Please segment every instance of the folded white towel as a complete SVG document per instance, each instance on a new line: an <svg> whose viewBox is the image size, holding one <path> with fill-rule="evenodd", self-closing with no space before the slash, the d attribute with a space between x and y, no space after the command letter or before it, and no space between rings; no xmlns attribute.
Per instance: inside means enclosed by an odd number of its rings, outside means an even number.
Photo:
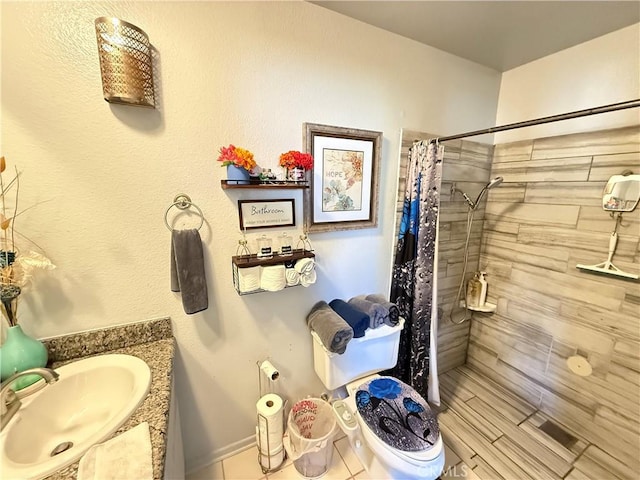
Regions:
<svg viewBox="0 0 640 480"><path fill-rule="evenodd" d="M151 443L148 422L143 422L135 427L103 443L92 446L79 461L77 480L153 480L153 472Z"/></svg>
<svg viewBox="0 0 640 480"><path fill-rule="evenodd" d="M300 282L302 286L307 287L316 282L316 276L317 278L316 272L317 271L313 270L308 273L302 274L300 276Z"/></svg>
<svg viewBox="0 0 640 480"><path fill-rule="evenodd" d="M287 286L294 286L300 283L300 274L293 268L286 268L285 271L286 282Z"/></svg>
<svg viewBox="0 0 640 480"><path fill-rule="evenodd" d="M270 291L278 291L284 289L286 285L285 268L283 264L262 267L260 282L260 285L263 290Z"/></svg>
<svg viewBox="0 0 640 480"><path fill-rule="evenodd" d="M249 292L260 289L260 275L261 273L259 265L255 267L243 268L238 268L238 275L239 289L241 293Z"/></svg>
<svg viewBox="0 0 640 480"><path fill-rule="evenodd" d="M311 258L302 258L297 261L294 267L296 271L302 275L307 274L314 270L315 266L315 261Z"/></svg>

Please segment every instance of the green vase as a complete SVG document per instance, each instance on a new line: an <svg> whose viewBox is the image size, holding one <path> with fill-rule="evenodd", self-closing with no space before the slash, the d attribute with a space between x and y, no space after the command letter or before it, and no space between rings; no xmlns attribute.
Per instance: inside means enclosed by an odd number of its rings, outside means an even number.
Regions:
<svg viewBox="0 0 640 480"><path fill-rule="evenodd" d="M32 368L46 366L48 358L47 350L42 342L29 336L23 332L21 326L17 325L8 328L5 341L0 348L0 377L3 382L8 378L16 373ZM41 379L40 375L29 375L19 378L14 384L14 390L19 390L32 384Z"/></svg>

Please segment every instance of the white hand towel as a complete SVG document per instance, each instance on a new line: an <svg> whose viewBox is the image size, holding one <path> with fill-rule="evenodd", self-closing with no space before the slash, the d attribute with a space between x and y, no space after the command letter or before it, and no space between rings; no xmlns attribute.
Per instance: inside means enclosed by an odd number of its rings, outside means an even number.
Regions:
<svg viewBox="0 0 640 480"><path fill-rule="evenodd" d="M307 287L308 287L316 282L317 275L315 270L311 270L309 273L301 274L300 277L300 282L302 286Z"/></svg>
<svg viewBox="0 0 640 480"><path fill-rule="evenodd" d="M297 261L294 267L296 271L302 275L305 274L309 274L315 267L315 261L311 258L302 258Z"/></svg>
<svg viewBox="0 0 640 480"><path fill-rule="evenodd" d="M85 454L79 462L77 480L153 480L153 472L151 443L148 422L143 422L135 427L103 443L92 446Z"/></svg>
<svg viewBox="0 0 640 480"><path fill-rule="evenodd" d="M294 286L300 283L300 274L293 268L285 268L285 274L287 286Z"/></svg>
<svg viewBox="0 0 640 480"><path fill-rule="evenodd" d="M250 292L256 290L260 288L260 266L255 266L257 267L241 268L238 269L239 283L239 288L242 293Z"/></svg>
<svg viewBox="0 0 640 480"><path fill-rule="evenodd" d="M270 291L278 291L284 289L286 285L285 268L283 264L277 265L262 267L260 282L260 285L263 290Z"/></svg>

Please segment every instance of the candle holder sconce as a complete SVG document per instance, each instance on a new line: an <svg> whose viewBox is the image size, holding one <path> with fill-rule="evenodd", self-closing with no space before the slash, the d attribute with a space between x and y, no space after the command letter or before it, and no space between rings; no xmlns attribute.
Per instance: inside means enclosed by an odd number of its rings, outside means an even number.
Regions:
<svg viewBox="0 0 640 480"><path fill-rule="evenodd" d="M98 17L95 22L104 98L108 103L114 103L155 108L154 88L151 47L148 37L144 31L134 25L116 18L106 17Z"/></svg>

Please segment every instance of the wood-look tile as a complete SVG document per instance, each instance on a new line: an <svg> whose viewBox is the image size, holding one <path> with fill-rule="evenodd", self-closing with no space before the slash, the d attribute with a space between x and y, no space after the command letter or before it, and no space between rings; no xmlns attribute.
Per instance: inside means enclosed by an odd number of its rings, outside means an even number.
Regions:
<svg viewBox="0 0 640 480"><path fill-rule="evenodd" d="M467 181L488 183L490 171L490 165L478 162L461 160L458 162L443 162L442 175L442 181L454 181L457 179L466 179Z"/></svg>
<svg viewBox="0 0 640 480"><path fill-rule="evenodd" d="M599 466L601 468L610 475L615 475L617 478L625 480L636 480L638 477L638 471L630 468L597 447L592 445L586 449L582 456L575 462L575 466L580 469L586 471L597 471Z"/></svg>
<svg viewBox="0 0 640 480"><path fill-rule="evenodd" d="M555 418L561 419L561 423L567 426L590 442L608 451L609 455L614 455L624 463L632 467L638 463L637 435L631 438L625 433L608 425L598 425L594 423L594 414L579 406L570 399L551 391L544 390L542 397L540 410Z"/></svg>
<svg viewBox="0 0 640 480"><path fill-rule="evenodd" d="M506 221L498 217L490 218L485 218L483 224L484 230L485 232L490 231L513 234L518 234L520 228L520 224L514 221Z"/></svg>
<svg viewBox="0 0 640 480"><path fill-rule="evenodd" d="M600 306L615 311L619 310L624 299L625 292L623 288L610 286L587 278L581 279L570 277L560 273L524 264L520 264L512 268L511 280L515 283L529 288L544 295L560 298L567 298L580 302Z"/></svg>
<svg viewBox="0 0 640 480"><path fill-rule="evenodd" d="M493 275L490 291L497 295L499 299L498 305L503 307L497 312L503 315L508 315L508 305L512 302L516 302L532 309L532 311L538 310L548 315L552 316L560 311L562 303L565 299L541 295L540 292L533 290L526 285L518 285L511 281L511 273L514 271L512 266L508 277L501 277L497 275Z"/></svg>
<svg viewBox="0 0 640 480"><path fill-rule="evenodd" d="M481 344L491 351L495 352L500 360L529 375L536 376L543 374L546 368L552 340L551 335L545 334L542 330L521 323L513 322L499 314L493 314L487 319L479 317L472 322L470 337L475 343Z"/></svg>
<svg viewBox="0 0 640 480"><path fill-rule="evenodd" d="M573 468L569 474L565 478L565 480L603 480L599 477L595 476L591 476L588 474L577 468ZM592 472L593 475L597 475L597 472Z"/></svg>
<svg viewBox="0 0 640 480"><path fill-rule="evenodd" d="M445 426L450 432L455 432L456 437L485 460L502 476L509 479L511 478L524 479L532 478L522 470L519 466L498 450L481 434L467 423L451 409L446 410L448 411L442 413L438 420L440 424ZM451 445L458 455L469 465L471 465L460 453L454 445Z"/></svg>
<svg viewBox="0 0 640 480"><path fill-rule="evenodd" d="M619 313L597 306L580 303L565 299L559 309L558 313L569 321L588 326L597 331L603 331L615 338L625 338L637 343L640 339L640 330L638 326L637 314L625 313L624 311Z"/></svg>
<svg viewBox="0 0 640 480"><path fill-rule="evenodd" d="M568 321L563 317L556 315L548 315L542 312L532 311L528 305L521 304L516 301L510 301L508 305L507 314L510 319L517 323L521 323L534 326L554 338L583 351L600 353L610 355L613 349L614 338L599 330L595 330L579 323Z"/></svg>
<svg viewBox="0 0 640 480"><path fill-rule="evenodd" d="M494 441L502 435L502 431L494 426L490 423L463 401L459 399L453 394L443 385L441 385L440 392L442 401L450 408L451 408L459 415L470 425L492 442Z"/></svg>
<svg viewBox="0 0 640 480"><path fill-rule="evenodd" d="M514 443L519 445L519 451L515 460L518 464L518 458L523 459L528 459L528 464L533 465L540 464L551 473L557 476L563 477L571 468L571 464L558 455L521 429L493 406L476 397L466 402L469 406L500 430ZM507 444L504 449L512 449L515 447L511 444Z"/></svg>
<svg viewBox="0 0 640 480"><path fill-rule="evenodd" d="M477 477L483 480L514 480L514 479L502 476L502 475L492 468L492 466L479 455L473 458L476 462L476 465L473 470Z"/></svg>
<svg viewBox="0 0 640 480"><path fill-rule="evenodd" d="M640 344L637 342L629 341L625 339L617 339L614 346L613 353L613 361L635 372L640 372Z"/></svg>
<svg viewBox="0 0 640 480"><path fill-rule="evenodd" d="M573 157L588 155L604 155L635 152L639 152L640 136L640 126L629 127L550 137L541 139L536 139L533 146L532 159L545 159Z"/></svg>
<svg viewBox="0 0 640 480"><path fill-rule="evenodd" d="M486 204L486 220L495 220L509 221L538 226L542 225L549 226L567 226L574 227L577 223L580 207L572 205L557 205L552 208L546 205L521 203L515 204L503 202L494 202Z"/></svg>
<svg viewBox="0 0 640 480"><path fill-rule="evenodd" d="M526 191L523 201L527 203L536 203L552 205L575 205L597 207L602 211L602 192L607 182L578 182L570 181L566 182L554 181L555 182L533 183L526 184Z"/></svg>
<svg viewBox="0 0 640 480"><path fill-rule="evenodd" d="M616 410L620 414L626 416L628 421L633 421L637 423L640 419L637 400L637 388L631 384L627 385L625 389L613 389L606 380L595 374L585 377L577 376L568 368L565 356L557 354L554 349L549 358L549 364L545 374L550 384L549 389L567 398L571 398L573 402L594 414L600 405Z"/></svg>
<svg viewBox="0 0 640 480"><path fill-rule="evenodd" d="M546 160L533 160L522 162L515 162L494 164L491 173L495 176L502 176L508 182L580 182L588 179L591 162L591 156L581 157Z"/></svg>
<svg viewBox="0 0 640 480"><path fill-rule="evenodd" d="M475 395L472 391L465 386L457 381L458 376L455 372L448 372L444 375L439 376L439 383L450 392L463 401L466 401L474 397ZM455 373L456 377L451 376Z"/></svg>
<svg viewBox="0 0 640 480"><path fill-rule="evenodd" d="M589 181L598 181L607 182L611 176L620 174L626 170L631 170L634 172L640 172L640 152L627 153L608 155L601 155L593 157L592 165L589 177Z"/></svg>
<svg viewBox="0 0 640 480"><path fill-rule="evenodd" d="M531 380L532 379L508 364L498 359L497 354L486 349L484 345L476 343L471 336L469 343L469 348L467 358L466 366L475 372L482 371L483 375L510 391L514 393L530 404L536 407L540 404L541 390L538 383Z"/></svg>
<svg viewBox="0 0 640 480"><path fill-rule="evenodd" d="M493 443L499 450L517 464L533 478L537 480L560 480L562 477L551 472L541 463L542 459L540 461L528 454L525 446L511 440L508 436L503 436ZM569 470L572 466L568 464Z"/></svg>
<svg viewBox="0 0 640 480"><path fill-rule="evenodd" d="M568 432L577 439L574 443L568 446L562 445L539 428L544 422L549 421L555 422L547 416L540 412L537 412L523 422L517 427L524 431L529 436L539 443L544 445L550 450L563 459L568 463L572 464L581 453L587 448L588 444L585 440L581 438L574 432ZM568 431L567 427L561 426L564 430Z"/></svg>
<svg viewBox="0 0 640 480"><path fill-rule="evenodd" d="M506 179L500 186L499 188L494 188L488 191L487 198L487 202L500 202L519 203L525 201L526 183L515 183L511 181L507 182ZM490 178L495 178L498 174L492 174Z"/></svg>
<svg viewBox="0 0 640 480"><path fill-rule="evenodd" d="M479 269L483 271L487 272L488 275L492 275L495 278L509 278L512 266L512 262L494 259L486 255L481 253L479 260Z"/></svg>
<svg viewBox="0 0 640 480"><path fill-rule="evenodd" d="M442 437L445 444L467 465L473 468L476 464L474 460L476 453L464 440L458 425L462 420L454 413L448 409L438 414L438 422Z"/></svg>
<svg viewBox="0 0 640 480"><path fill-rule="evenodd" d="M498 163L530 160L533 147L533 140L524 140L526 141L510 142L511 143L498 144L494 146L493 159L494 164Z"/></svg>
<svg viewBox="0 0 640 480"><path fill-rule="evenodd" d="M577 229L583 231L593 231L610 233L614 230L616 221L610 217L608 213L603 210L601 205L591 206L583 205L580 209L580 213L578 219ZM634 210L636 211L624 213L622 222L618 226L617 234L621 235L628 235L633 237L637 243L637 238L640 231L640 209Z"/></svg>
<svg viewBox="0 0 640 480"><path fill-rule="evenodd" d="M493 236L484 234L482 252L494 258L535 265L559 272L565 272L568 267L569 252L565 249L545 247L541 246L523 244L512 241L505 241L497 239Z"/></svg>
<svg viewBox="0 0 640 480"><path fill-rule="evenodd" d="M502 175L506 181L487 196L479 267L490 271L489 296L499 309L492 315L479 315L473 319L466 364L485 374L500 385L518 393L579 437L579 442L566 451L558 450L526 420L519 428L569 462L590 442L635 472L639 472L640 430L640 331L638 323L640 308L640 283L589 274L575 268L576 263L595 264L605 260L614 223L600 207L601 190L609 177L628 169L640 171L640 126L542 139L514 144L496 145L491 176ZM626 216L629 222L618 230L619 238L614 263L625 270L640 269L640 209ZM579 377L568 371L566 357L576 354L586 356L594 369L590 377ZM553 337L546 366L535 338L525 339L527 327ZM584 464L566 472L566 478L576 480L593 476ZM514 454L505 440L495 440L504 453ZM477 394L467 402L494 404ZM476 472L483 469L483 459L477 455ZM578 166L573 171L562 166Z"/></svg>
<svg viewBox="0 0 640 480"><path fill-rule="evenodd" d="M444 470L440 478L442 479L471 480L481 480L471 467L462 462L458 464L444 469Z"/></svg>
<svg viewBox="0 0 640 480"><path fill-rule="evenodd" d="M462 463L462 459L449 447L449 445L443 442L444 446L445 454L445 463L443 469L444 472L447 472L450 468Z"/></svg>
<svg viewBox="0 0 640 480"><path fill-rule="evenodd" d="M499 409L507 418L515 423L519 423L534 412L536 408L509 392L499 385L486 378L481 382L477 380L477 375L472 371L465 367L460 367L448 374L458 385L462 385L483 400Z"/></svg>

